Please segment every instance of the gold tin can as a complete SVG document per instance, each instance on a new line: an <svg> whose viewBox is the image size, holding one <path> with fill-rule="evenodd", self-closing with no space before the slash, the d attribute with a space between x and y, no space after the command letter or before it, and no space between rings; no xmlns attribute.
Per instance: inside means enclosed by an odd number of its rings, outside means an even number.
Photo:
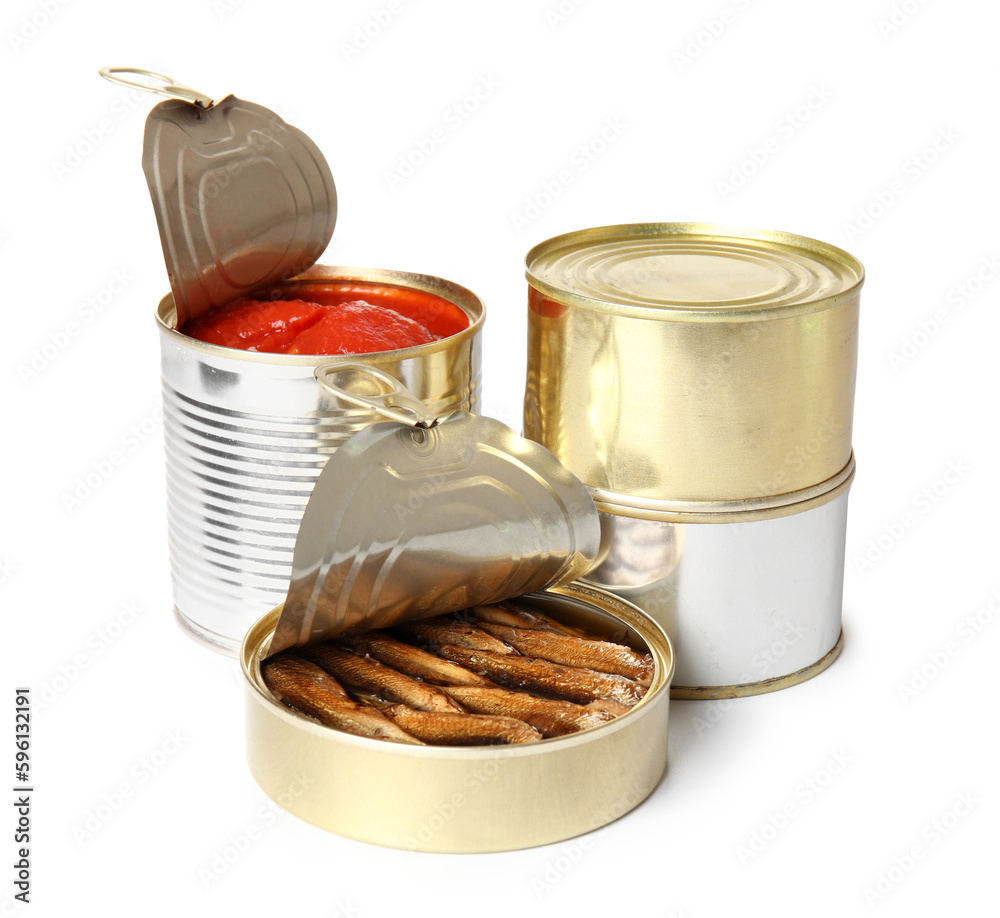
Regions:
<svg viewBox="0 0 1000 918"><path fill-rule="evenodd" d="M597 829L633 809L654 790L666 769L669 690L674 667L671 644L660 627L635 606L602 591L574 584L534 593L520 601L595 634L622 637L636 649L654 656L654 676L646 696L629 712L601 726L572 735L522 745L461 747L411 746L345 734L298 716L271 696L262 679L259 665L281 611L280 606L259 620L246 634L240 654L245 686L247 760L255 780L270 798L301 819L340 835L379 845L425 852L468 853L504 851L553 843Z"/></svg>
<svg viewBox="0 0 1000 918"><path fill-rule="evenodd" d="M610 497L704 502L767 498L809 488L840 473L850 460L857 353L858 309L864 269L855 258L831 245L791 234L681 223L608 226L558 236L535 247L526 255L529 290L528 375L524 433L548 447L582 481Z"/></svg>
<svg viewBox="0 0 1000 918"><path fill-rule="evenodd" d="M714 698L770 691L802 681L827 667L839 653L847 495L855 470L851 443L862 266L851 254L823 242L787 233L689 223L603 226L559 236L533 247L526 259L529 288L528 366L524 418L525 435L543 444L588 486L601 515L607 553L586 579L639 605L665 628L679 652L673 697Z"/></svg>
<svg viewBox="0 0 1000 918"><path fill-rule="evenodd" d="M167 519L175 615L188 633L214 648L235 654L249 626L286 596L299 523L316 480L330 455L355 433L380 419L373 411L343 405L328 394L315 378L316 370L343 357L252 352L205 343L177 331L173 297L163 297L155 314L160 333L167 486ZM390 372L442 416L460 409L477 410L481 383L481 336L485 315L480 299L461 285L437 277L384 269L314 266L302 275L271 287L286 298L312 298L330 283L357 282L432 293L459 307L468 318L468 327L449 337L415 347L351 356L352 361Z"/></svg>

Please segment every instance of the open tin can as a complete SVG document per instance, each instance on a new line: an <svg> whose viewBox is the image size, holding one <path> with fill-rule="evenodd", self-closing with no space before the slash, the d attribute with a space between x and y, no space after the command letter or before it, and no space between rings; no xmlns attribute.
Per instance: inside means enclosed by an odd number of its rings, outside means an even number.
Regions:
<svg viewBox="0 0 1000 918"><path fill-rule="evenodd" d="M606 592L570 582L597 562L601 549L600 522L586 488L545 449L496 421L460 411L438 418L388 375L351 362L328 368L320 377L335 396L357 403L370 403L391 420L360 431L330 458L313 491L300 528L288 599L249 629L240 654L245 684L248 764L263 791L293 814L340 835L387 846L434 852L487 852L552 843L597 828L631 810L652 792L666 769L669 688L674 666L670 642L660 627L637 607ZM340 663L309 655L319 643L512 599L556 621L537 625L579 628L590 638L628 646L644 659L642 683L613 677L637 692L613 716L559 730L504 737L455 736L442 740L473 745L421 745L439 741L439 735L402 735L365 725L327 716L337 705L356 711L343 689L300 655L350 683L366 651L338 651ZM583 670L543 664L559 685L583 675ZM448 706L447 712L429 715L447 721L449 730L474 710ZM371 697L368 683L357 698L396 719L398 709ZM400 497L420 493L421 505L409 514ZM510 649L512 655L530 667L543 663ZM518 678L507 688L542 690ZM472 659L462 676L483 676ZM479 679L487 692L498 685ZM274 684L271 672L287 673Z"/></svg>
<svg viewBox="0 0 1000 918"><path fill-rule="evenodd" d="M246 350L206 343L182 332L211 310L241 300L302 300L330 307L344 303L333 291L356 293L358 299L377 287L380 305L399 308L408 320L446 308L465 318L423 345L359 354L357 361L390 372L439 413L476 408L479 396L483 305L468 289L436 277L398 271L315 266L333 236L338 201L330 168L315 142L272 111L231 95L217 100L161 74L130 68L103 68L103 77L169 97L151 110L144 126L143 164L172 290L155 312L160 334L168 503L168 531L175 614L189 634L216 648L235 652L249 625L286 595L298 525L316 477L338 446L377 417L371 410L335 403L313 376L331 357Z"/></svg>
<svg viewBox="0 0 1000 918"><path fill-rule="evenodd" d="M654 678L644 698L629 712L601 726L575 734L518 746L410 746L346 734L304 719L276 701L263 682L259 665L281 612L277 608L255 624L245 638L240 656L245 685L247 761L255 780L269 797L301 819L340 835L374 844L417 851L453 853L493 852L553 843L599 828L633 809L655 789L666 769L669 690L674 658L664 631L636 607L605 592L574 584L523 596L521 602L595 635L627 635L627 644L654 657Z"/></svg>
<svg viewBox="0 0 1000 918"><path fill-rule="evenodd" d="M298 526L314 484L328 457L349 437L378 418L373 411L337 402L316 380L315 371L336 357L261 353L207 344L177 331L173 298L169 294L160 302L156 317L160 333L162 384L166 454L168 538L176 617L190 634L216 648L235 652L248 627L286 596ZM397 271L314 266L306 275L275 287L287 298L310 297L326 283L359 282L430 292L458 306L468 318L469 326L455 335L417 347L353 356L357 362L382 369L399 379L437 413L446 414L459 409L475 410L480 399L483 303L467 289L439 278Z"/></svg>
<svg viewBox="0 0 1000 918"><path fill-rule="evenodd" d="M712 698L761 693L800 682L827 667L839 655L847 498L855 467L851 443L862 266L851 255L833 246L797 235L699 224L642 224L593 228L550 239L528 252L529 312L528 365L524 420L525 435L544 444L588 486L602 517L608 553L586 579L636 603L664 626L679 653L673 697Z"/></svg>

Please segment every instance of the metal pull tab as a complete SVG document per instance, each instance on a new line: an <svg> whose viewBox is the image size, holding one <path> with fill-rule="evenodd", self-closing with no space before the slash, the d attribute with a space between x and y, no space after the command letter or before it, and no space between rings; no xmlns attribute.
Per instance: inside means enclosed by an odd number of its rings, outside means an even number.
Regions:
<svg viewBox="0 0 1000 918"><path fill-rule="evenodd" d="M437 416L418 398L401 384L395 377L376 367L350 362L337 362L318 367L314 374L319 383L334 396L355 406L370 409L387 418L416 428L427 429L434 427L438 422Z"/></svg>
<svg viewBox="0 0 1000 918"><path fill-rule="evenodd" d="M139 68L123 67L101 67L99 71L100 76L114 83L131 88L136 88L194 104L203 109L211 109L215 103L212 97L181 83L166 75ZM127 79L119 74L129 74L144 78L145 81Z"/></svg>

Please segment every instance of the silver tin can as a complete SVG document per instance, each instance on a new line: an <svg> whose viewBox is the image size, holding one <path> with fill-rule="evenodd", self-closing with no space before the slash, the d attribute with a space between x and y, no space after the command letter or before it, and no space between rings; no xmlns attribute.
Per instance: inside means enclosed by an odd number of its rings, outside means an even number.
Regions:
<svg viewBox="0 0 1000 918"><path fill-rule="evenodd" d="M340 357L257 353L207 344L177 332L172 296L161 300L156 315L160 336L166 458L168 535L175 615L189 634L217 649L234 653L249 626L286 597L298 526L315 481L330 454L353 433L379 419L373 411L344 406L326 392L313 376L317 368ZM442 418L457 409L475 410L480 399L482 302L467 289L439 278L389 270L315 266L306 277L287 281L287 298L306 296L310 285L334 281L354 281L413 288L436 294L460 307L469 318L469 327L452 336L414 348L353 356L353 361L379 367L397 378Z"/></svg>
<svg viewBox="0 0 1000 918"><path fill-rule="evenodd" d="M764 693L794 685L815 676L837 660L842 646L841 620L848 496L854 473L853 458L846 469L812 496L781 508L753 510L745 504L687 521L629 516L635 508L600 504L603 537L610 549L585 580L637 605L653 617L687 653L678 655L673 698L712 699Z"/></svg>

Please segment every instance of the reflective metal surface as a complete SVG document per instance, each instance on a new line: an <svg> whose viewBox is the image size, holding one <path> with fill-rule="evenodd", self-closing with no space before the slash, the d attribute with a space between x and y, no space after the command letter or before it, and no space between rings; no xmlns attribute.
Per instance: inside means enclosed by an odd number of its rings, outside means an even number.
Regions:
<svg viewBox="0 0 1000 918"><path fill-rule="evenodd" d="M802 670L821 671L813 666L833 650L840 638L848 494L846 490L832 501L805 511L776 518L727 523L677 523L633 518L602 512L602 526L610 548L600 565L583 579L637 605L659 623L669 635L678 655L673 697L723 697L734 694L754 694L783 686L774 682Z"/></svg>
<svg viewBox="0 0 1000 918"><path fill-rule="evenodd" d="M594 228L550 239L528 252L529 309L528 372L525 405L525 434L545 445L590 487L626 497L679 501L728 501L777 496L813 486L837 474L850 459L857 352L858 305L864 270L854 257L828 244L790 234L694 224L651 224Z"/></svg>
<svg viewBox="0 0 1000 918"><path fill-rule="evenodd" d="M139 89L161 95L194 103L205 109L212 107L216 103L211 96L175 80L167 75L141 68L107 66L99 69L99 74L108 81L134 89ZM128 79L125 74L139 79Z"/></svg>
<svg viewBox="0 0 1000 918"><path fill-rule="evenodd" d="M172 298L162 300L156 315L160 333L166 454L168 534L175 609L188 632L213 646L234 651L250 625L285 598L298 525L315 481L329 456L354 433L378 419L373 411L343 405L326 392L314 378L316 368L331 361L330 357L255 353L210 345L176 332ZM441 296L458 305L469 317L470 327L451 337L414 348L353 357L357 363L380 367L402 381L436 413L445 416L458 409L475 410L480 401L482 303L464 287L433 277L376 269L314 267L308 274L308 286L345 279L418 288ZM286 285L291 292L307 284L293 281Z"/></svg>
<svg viewBox="0 0 1000 918"><path fill-rule="evenodd" d="M362 364L342 363L322 367L317 373L334 395L400 420L376 424L354 435L331 456L317 480L301 522L294 553L291 583L269 653L354 630L385 627L405 621L462 610L477 604L494 603L575 579L595 565L601 545L601 527L596 509L586 487L541 446L523 438L501 422L460 410L437 422L411 392L377 369L370 373Z"/></svg>
<svg viewBox="0 0 1000 918"><path fill-rule="evenodd" d="M154 208L179 326L207 311L271 284L296 276L316 262L331 240L336 217L337 201L332 174L321 151L305 133L285 123L275 112L230 95L208 107L174 98L156 105L146 119L142 163Z"/></svg>
<svg viewBox="0 0 1000 918"><path fill-rule="evenodd" d="M599 828L633 809L654 790L666 769L669 690L674 662L670 643L658 626L636 608L605 593L574 584L526 597L527 603L596 635L621 635L623 627L633 648L652 653L655 665L653 681L645 698L629 712L593 730L518 746L443 747L402 745L341 733L295 714L274 700L263 683L259 666L279 614L277 608L254 625L245 638L240 658L245 682L247 762L256 781L269 797L298 817L331 832L370 843L418 851L461 853L501 851L553 843Z"/></svg>

